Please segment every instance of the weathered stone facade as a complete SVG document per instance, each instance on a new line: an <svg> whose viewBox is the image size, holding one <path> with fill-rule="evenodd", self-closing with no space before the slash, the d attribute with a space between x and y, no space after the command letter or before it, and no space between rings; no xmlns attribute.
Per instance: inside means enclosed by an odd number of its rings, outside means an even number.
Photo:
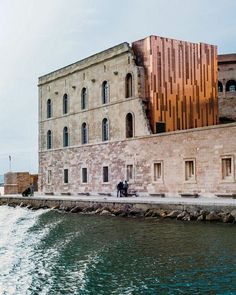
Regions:
<svg viewBox="0 0 236 295"><path fill-rule="evenodd" d="M39 182L40 190L45 193L66 194L66 193L75 194L88 192L92 194L96 194L101 193L106 194L110 193L115 194L117 182L127 178L127 165L133 165L133 179L130 180L130 188L136 190L138 194L149 195L165 194L165 196L178 196L181 194L198 194L204 196L215 196L215 194L236 194L236 188L235 176L236 142L235 138L236 130L236 123L231 124L207 127L190 130L167 133L142 137L120 141L114 141L98 144L92 144L65 149L60 149L49 152L44 152L40 153L40 180ZM231 159L231 177L223 179L222 170L223 160L226 157ZM186 161L194 161L194 175L191 179L186 179ZM161 163L161 174L159 178L154 181L154 163ZM83 167L87 167L88 179L87 183L82 183L82 177L81 172ZM108 182L104 184L102 172L104 166L108 166ZM68 184L63 184L63 171L66 167L69 172L69 179ZM47 182L47 175L49 170L52 171L50 183Z"/></svg>
<svg viewBox="0 0 236 295"><path fill-rule="evenodd" d="M38 189L38 175L32 174L34 175L32 175L27 172L9 172L4 175L4 194L21 194L25 189L29 187L31 183L34 185L34 190L37 191Z"/></svg>
<svg viewBox="0 0 236 295"><path fill-rule="evenodd" d="M149 134L148 123L143 105L144 93L143 74L143 69L135 65L134 56L131 49L127 43L124 43L115 47L81 61L77 63L42 77L39 80L39 118L40 124L39 137L39 151L47 150L47 131L52 129L53 139L53 149L61 148L63 145L63 128L67 125L69 132L69 147L81 144L81 127L84 121L88 126L88 143L98 143L102 141L102 120L107 117L109 124L109 140L120 140L126 137L125 118L128 113L132 113L134 118L134 132L135 136L141 136ZM129 72L132 76L132 97L125 98L125 78ZM103 105L101 95L103 81L107 81L109 86L109 94L108 103ZM87 88L87 105L85 109L81 109L81 92L83 88ZM63 115L63 106L62 99L65 92L68 97L68 112ZM50 98L52 105L52 116L47 119L47 102Z"/></svg>
<svg viewBox="0 0 236 295"><path fill-rule="evenodd" d="M128 179L130 192L146 195L174 196L184 194L212 196L217 193L228 194L236 194L235 173L236 144L235 137L236 125L208 127L183 131L171 132L158 135L153 135L147 115L148 98L146 89L148 80L145 66L140 66L132 49L126 42L44 76L39 78L39 190L44 193L53 194L116 194L116 184L121 180ZM201 77L200 81L190 82L186 76L179 77L171 97L177 99L175 102L183 114L179 117L174 116L169 118L169 127L167 131L174 129L184 129L197 126L188 124L192 122L192 107L184 109L184 104L182 100L178 100L178 95L187 95L190 102L192 101L191 91L193 90L195 99L197 87L204 93L203 100L210 98L206 105L206 110L200 110L200 96L196 100L196 115L201 127L217 123L216 75L215 64L216 48L202 45L207 52L203 59L200 53L201 49L197 51L200 59L200 67L195 78ZM181 120L187 118L186 124L173 124L173 118ZM186 93L181 93L179 87L186 82ZM187 65L190 80L194 72ZM193 44L188 48L186 53L189 57ZM162 112L167 111L163 100L162 101ZM168 71L168 65L162 69L162 74ZM206 78L208 85L204 91ZM163 118L170 115L166 113ZM186 100L186 106L190 103ZM211 56L210 61L207 57Z"/></svg>
<svg viewBox="0 0 236 295"><path fill-rule="evenodd" d="M218 78L219 82L218 83L219 105L219 116L220 122L225 123L232 122L236 121L236 54L225 54L218 56Z"/></svg>

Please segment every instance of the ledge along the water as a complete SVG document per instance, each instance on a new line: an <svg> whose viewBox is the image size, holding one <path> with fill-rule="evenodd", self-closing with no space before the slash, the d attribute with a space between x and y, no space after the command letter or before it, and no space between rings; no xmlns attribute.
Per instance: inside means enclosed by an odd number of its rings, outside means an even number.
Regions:
<svg viewBox="0 0 236 295"><path fill-rule="evenodd" d="M195 220L200 221L217 221L227 223L236 223L236 200L228 199L221 200L216 198L193 198L183 199L178 197L174 198L142 197L119 198L99 196L81 196L77 197L67 196L47 196L39 195L32 197L24 197L17 195L6 195L0 197L0 205L6 205L14 207L18 206L25 207L34 210L45 208L50 208L61 211L73 213L90 214L109 216L136 217L157 218L168 218L187 221Z"/></svg>

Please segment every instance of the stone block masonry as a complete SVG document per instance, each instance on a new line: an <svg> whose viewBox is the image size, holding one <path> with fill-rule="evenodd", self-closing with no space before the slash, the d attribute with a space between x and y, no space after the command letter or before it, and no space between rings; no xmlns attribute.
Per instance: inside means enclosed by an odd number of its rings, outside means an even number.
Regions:
<svg viewBox="0 0 236 295"><path fill-rule="evenodd" d="M155 195L161 193L167 197L178 196L188 194L211 197L217 194L228 195L236 193L235 171L236 147L236 123L224 125L213 126L188 130L152 135L119 141L113 141L97 144L89 144L81 146L64 148L39 153L40 168L39 175L39 188L42 193L67 194L77 195L85 192L96 195L100 193L116 195L116 183L129 177L129 188L136 191L140 195ZM103 167L108 167L108 181L104 183L103 174ZM87 168L87 182L82 182L82 168ZM64 169L68 169L68 183L64 183Z"/></svg>
<svg viewBox="0 0 236 295"><path fill-rule="evenodd" d="M218 69L219 75L218 79L219 79L218 83L219 105L219 119L221 123L228 122L236 122L236 54L225 54L218 56Z"/></svg>
<svg viewBox="0 0 236 295"><path fill-rule="evenodd" d="M46 75L39 78L39 186L41 193L59 195L73 195L78 197L85 194L115 196L118 182L127 179L129 183L129 194L142 196L183 197L211 197L216 195L233 197L236 193L235 172L236 146L236 125L216 126L218 122L217 55L217 46L202 43L198 44L155 36L150 36L129 45L125 42ZM234 84L227 88L231 94L236 86Z"/></svg>
<svg viewBox="0 0 236 295"><path fill-rule="evenodd" d="M32 175L27 172L9 172L4 175L4 193L7 194L20 194L28 187L29 187L32 182L34 186L34 190L37 191L38 189L38 175Z"/></svg>

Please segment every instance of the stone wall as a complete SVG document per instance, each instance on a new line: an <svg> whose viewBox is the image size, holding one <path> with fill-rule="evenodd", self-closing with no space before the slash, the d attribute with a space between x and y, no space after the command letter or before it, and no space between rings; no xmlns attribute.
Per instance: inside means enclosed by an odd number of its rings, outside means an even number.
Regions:
<svg viewBox="0 0 236 295"><path fill-rule="evenodd" d="M133 52L127 43L124 43L59 70L39 78L39 151L47 150L47 133L50 129L52 133L52 148L57 149L63 147L63 128L67 126L69 134L69 146L76 146L81 143L81 127L84 122L88 125L88 139L89 143L97 143L102 141L102 120L107 117L109 124L109 140L123 140L126 136L126 128L125 121L127 113L132 113L134 120L134 136L141 136L150 134L149 123L147 119L143 102L145 98L144 87L144 75L143 68L136 65ZM102 104L102 83L107 80L109 87L109 98L107 104ZM132 95L127 98L125 93L126 87L126 76L128 73L132 75ZM87 105L85 109L81 109L81 92L84 87L87 89ZM68 113L63 115L63 95L66 93L68 97ZM47 118L47 102L49 98L52 103L52 114L51 118Z"/></svg>
<svg viewBox="0 0 236 295"><path fill-rule="evenodd" d="M236 91L227 91L226 86L228 81L235 81L236 84L236 54L225 54L223 55L219 55L218 58L218 78L220 86L218 91L219 97L219 116L220 122L224 123L225 122L231 122L236 121Z"/></svg>
<svg viewBox="0 0 236 295"><path fill-rule="evenodd" d="M26 188L30 186L31 182L32 184L33 182L35 191L39 190L38 189L38 175L31 175L27 172L9 172L4 175L4 194L8 195L13 194L21 194Z"/></svg>
<svg viewBox="0 0 236 295"><path fill-rule="evenodd" d="M75 195L86 192L93 194L104 193L116 194L116 186L119 181L127 178L127 165L133 165L133 179L129 180L130 188L136 191L141 195L149 195L165 194L166 197L171 196L180 196L180 194L196 194L208 197L215 196L215 194L236 194L236 189L235 174L236 144L235 136L236 132L236 124L214 126L182 131L172 132L165 134L153 135L120 141L113 141L105 143L87 145L44 152L39 153L40 168L39 175L39 190L44 193L64 194L69 193ZM224 158L230 158L232 162L230 169L231 176L223 180L222 171L222 164ZM188 168L186 173L186 162L193 162L194 177L185 178L188 173ZM161 177L154 180L154 163L161 163ZM81 172L83 167L87 168L88 174L88 183L82 183ZM109 170L109 182L103 182L103 166L107 166ZM64 169L68 169L69 175L69 183L64 185L63 178ZM50 170L51 176L50 181L48 181L48 174Z"/></svg>
<svg viewBox="0 0 236 295"><path fill-rule="evenodd" d="M59 194L98 193L115 194L117 182L129 178L130 189L144 195L166 194L164 196L174 196L182 194L193 194L212 196L218 193L227 194L236 192L235 183L235 125L208 127L192 130L180 131L159 135L152 135L147 116L147 101L151 102L151 110L154 116L153 127L157 121L168 122L167 131L210 125L217 123L217 88L216 47L205 44L196 44L152 36L140 42L146 46L141 57L147 57L146 63L139 63L138 41L133 44L134 53L131 47L126 43L121 44L39 78L39 184L41 192ZM126 139L126 116L130 112L133 117L133 138ZM103 81L109 82L109 100L103 104L101 97ZM102 121L105 117L108 121L109 139L104 143L102 137ZM88 125L88 143L83 145L81 127L84 122ZM132 95L126 96L126 80L128 74L132 77ZM84 86L87 90L87 104L85 110L81 106L81 92ZM63 148L63 127L68 127L69 145ZM63 94L68 96L68 112L63 114ZM47 103L50 98L52 106L52 115L47 117ZM47 147L47 134L50 130L52 135L52 146ZM104 167L108 167L108 181L104 180ZM87 181L82 181L82 171L87 170ZM148 68L148 61L152 62ZM227 177L222 176L225 172Z"/></svg>

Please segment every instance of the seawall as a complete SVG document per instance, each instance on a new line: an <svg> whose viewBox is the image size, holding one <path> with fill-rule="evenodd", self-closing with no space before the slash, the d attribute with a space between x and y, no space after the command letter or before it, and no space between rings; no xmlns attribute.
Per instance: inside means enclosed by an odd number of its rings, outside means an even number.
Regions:
<svg viewBox="0 0 236 295"><path fill-rule="evenodd" d="M42 208L52 208L66 212L77 213L105 215L131 217L141 217L172 218L189 221L191 220L206 221L219 221L232 223L236 223L236 200L232 199L221 200L221 199L202 199L158 198L118 198L101 196L99 197L73 197L63 196L54 197L42 196L32 197L10 196L0 196L0 205L19 206L35 210Z"/></svg>

